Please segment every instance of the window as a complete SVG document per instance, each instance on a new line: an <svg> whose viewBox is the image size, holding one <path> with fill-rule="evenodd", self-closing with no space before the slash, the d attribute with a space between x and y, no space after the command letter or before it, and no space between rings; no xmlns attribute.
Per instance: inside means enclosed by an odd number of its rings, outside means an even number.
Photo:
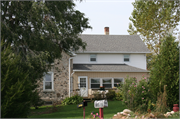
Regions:
<svg viewBox="0 0 180 119"><path fill-rule="evenodd" d="M112 79L102 79L103 86L105 86L105 88L112 88Z"/></svg>
<svg viewBox="0 0 180 119"><path fill-rule="evenodd" d="M99 88L100 86L100 79L94 78L92 78L91 81L91 88Z"/></svg>
<svg viewBox="0 0 180 119"><path fill-rule="evenodd" d="M130 60L130 55L124 55L124 62L129 62Z"/></svg>
<svg viewBox="0 0 180 119"><path fill-rule="evenodd" d="M44 84L43 89L46 90L53 90L53 72L47 72L49 73L45 74L44 79Z"/></svg>
<svg viewBox="0 0 180 119"><path fill-rule="evenodd" d="M80 88L85 87L86 87L86 78L80 78Z"/></svg>
<svg viewBox="0 0 180 119"><path fill-rule="evenodd" d="M123 82L123 78L114 78L114 87L120 86L118 85Z"/></svg>
<svg viewBox="0 0 180 119"><path fill-rule="evenodd" d="M91 54L90 57L90 61L92 62L96 62L96 55L95 54Z"/></svg>

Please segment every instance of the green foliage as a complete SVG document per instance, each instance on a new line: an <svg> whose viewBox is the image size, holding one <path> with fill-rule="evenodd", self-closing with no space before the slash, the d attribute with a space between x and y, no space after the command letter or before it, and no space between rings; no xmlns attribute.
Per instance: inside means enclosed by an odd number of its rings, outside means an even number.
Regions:
<svg viewBox="0 0 180 119"><path fill-rule="evenodd" d="M106 95L107 99L113 100L116 96L115 91L113 90L109 90L109 91Z"/></svg>
<svg viewBox="0 0 180 119"><path fill-rule="evenodd" d="M130 109L134 111L138 110L142 111L146 111L148 107L148 102L151 98L148 82L146 81L146 77L143 76L143 77L138 83L137 80L135 77L128 77L125 79L125 83L122 85L123 99L123 103Z"/></svg>
<svg viewBox="0 0 180 119"><path fill-rule="evenodd" d="M62 104L64 105L77 104L82 102L83 100L83 98L81 96L77 95L71 97L67 97L63 100Z"/></svg>
<svg viewBox="0 0 180 119"><path fill-rule="evenodd" d="M180 1L176 1L168 0L164 1L158 0L146 0L148 1L141 0L137 0L132 4L134 7L134 9L129 19L132 23L129 24L129 28L128 31L130 35L136 34L140 35L143 40L151 52L151 54L147 54L147 61L148 69L150 69L153 62L154 62L154 58L156 58L156 55L154 54L159 54L161 44L163 40L162 38L163 38L169 33L176 33L174 32L178 25L178 23L180 20L180 14L179 16L180 8Z"/></svg>
<svg viewBox="0 0 180 119"><path fill-rule="evenodd" d="M175 41L175 38L171 35L170 35L165 38L163 43L161 47L160 53L157 58L155 63L153 64L153 68L151 69L150 78L150 82L152 93L154 97L157 97L158 93L159 92L163 92L163 86L166 85L167 85L167 89L166 87L167 93L167 104L171 109L173 106L173 104L179 103L179 56L178 43L173 41Z"/></svg>
<svg viewBox="0 0 180 119"><path fill-rule="evenodd" d="M112 99L115 100L122 101L123 99L123 93L120 91L119 91L115 93L115 97Z"/></svg>
<svg viewBox="0 0 180 119"><path fill-rule="evenodd" d="M1 108L3 109L2 113L2 117L17 118L23 117L27 117L28 113L28 108L30 108L30 105L36 105L37 102L34 100L39 100L36 96L35 92L38 87L38 83L36 82L41 82L44 73L51 69L51 65L47 65L46 61L50 63L56 59L60 59L62 51L64 51L70 55L69 51L73 49L76 51L80 48L85 49L86 43L81 40L78 35L88 28L91 28L88 22L88 18L85 18L85 15L79 11L74 9L75 5L72 1L45 1L45 3L41 2L27 1L2 1L1 4L1 36L3 43L1 50L3 55L1 68L2 76L2 87L1 91L2 97ZM13 50L6 50L9 46ZM17 56L17 59L14 57Z"/></svg>
<svg viewBox="0 0 180 119"><path fill-rule="evenodd" d="M167 99L166 86L168 85L164 85L164 92L163 93L161 92L158 93L158 95L155 107L155 111L157 112L166 113L168 111L170 111L169 107L167 105Z"/></svg>
<svg viewBox="0 0 180 119"><path fill-rule="evenodd" d="M1 109L2 109L1 113L1 117L4 118L13 118L11 117L18 118L26 118L29 112L29 108L31 104L31 98L33 97L33 93L32 91L33 87L29 77L29 72L20 67L20 56L14 55L9 47L5 49L7 50L2 51L1 54L1 97Z"/></svg>
<svg viewBox="0 0 180 119"><path fill-rule="evenodd" d="M36 110L37 108L38 110L38 107L43 105L45 102L40 98L39 93L40 92L35 91L33 96L32 99L32 106L34 106Z"/></svg>

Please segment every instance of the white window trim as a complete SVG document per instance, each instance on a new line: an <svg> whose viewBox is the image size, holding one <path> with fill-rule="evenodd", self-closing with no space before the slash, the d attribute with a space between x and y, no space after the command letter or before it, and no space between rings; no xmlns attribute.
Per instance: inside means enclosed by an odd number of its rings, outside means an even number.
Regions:
<svg viewBox="0 0 180 119"><path fill-rule="evenodd" d="M90 54L89 57L89 62L97 62L97 54ZM91 61L91 55L95 55L96 57L96 61Z"/></svg>
<svg viewBox="0 0 180 119"><path fill-rule="evenodd" d="M52 89L45 89L45 76L42 78L44 79L43 82L43 90L46 91L54 91L54 73L52 72L48 72L46 73L51 74L52 82Z"/></svg>
<svg viewBox="0 0 180 119"><path fill-rule="evenodd" d="M100 79L100 86L103 86L103 79L111 79L111 84L112 82L111 88L106 88L105 86L105 89L112 89L114 86L114 78L118 79L122 79L123 81L122 82L124 83L124 78L122 77L117 77L111 78L113 77L106 77L102 78L92 77L94 78L89 78L89 85L90 89L100 89L98 88L91 88L91 79Z"/></svg>
<svg viewBox="0 0 180 119"><path fill-rule="evenodd" d="M123 57L123 62L130 62L130 54L124 54ZM129 61L124 61L125 55L129 55Z"/></svg>

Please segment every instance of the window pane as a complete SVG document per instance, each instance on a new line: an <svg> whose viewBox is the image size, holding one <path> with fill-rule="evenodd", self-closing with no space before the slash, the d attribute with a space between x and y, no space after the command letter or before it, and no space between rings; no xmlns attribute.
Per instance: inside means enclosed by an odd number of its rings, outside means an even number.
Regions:
<svg viewBox="0 0 180 119"><path fill-rule="evenodd" d="M96 61L96 55L90 55L90 61Z"/></svg>
<svg viewBox="0 0 180 119"><path fill-rule="evenodd" d="M118 79L114 78L114 82L115 84L120 83L124 80L122 79Z"/></svg>
<svg viewBox="0 0 180 119"><path fill-rule="evenodd" d="M124 55L124 61L129 61L129 59L130 55Z"/></svg>
<svg viewBox="0 0 180 119"><path fill-rule="evenodd" d="M129 58L129 55L124 55L124 58Z"/></svg>
<svg viewBox="0 0 180 119"><path fill-rule="evenodd" d="M100 83L100 79L91 79L91 83Z"/></svg>
<svg viewBox="0 0 180 119"><path fill-rule="evenodd" d="M45 81L52 81L51 78L51 74L46 74L45 77Z"/></svg>
<svg viewBox="0 0 180 119"><path fill-rule="evenodd" d="M100 84L91 84L91 88L100 88Z"/></svg>
<svg viewBox="0 0 180 119"><path fill-rule="evenodd" d="M90 55L91 58L96 58L96 55Z"/></svg>
<svg viewBox="0 0 180 119"><path fill-rule="evenodd" d="M103 79L103 84L107 84L111 83L111 79Z"/></svg>
<svg viewBox="0 0 180 119"><path fill-rule="evenodd" d="M129 61L129 58L124 58L124 61Z"/></svg>
<svg viewBox="0 0 180 119"><path fill-rule="evenodd" d="M80 83L80 87L83 88L81 87L86 87L86 83Z"/></svg>
<svg viewBox="0 0 180 119"><path fill-rule="evenodd" d="M96 58L91 58L90 61L96 61Z"/></svg>
<svg viewBox="0 0 180 119"><path fill-rule="evenodd" d="M112 85L110 84L104 84L102 85L106 87L104 88L112 88Z"/></svg>
<svg viewBox="0 0 180 119"><path fill-rule="evenodd" d="M80 83L86 83L86 78L80 78Z"/></svg>
<svg viewBox="0 0 180 119"><path fill-rule="evenodd" d="M45 82L45 89L52 89L52 82Z"/></svg>

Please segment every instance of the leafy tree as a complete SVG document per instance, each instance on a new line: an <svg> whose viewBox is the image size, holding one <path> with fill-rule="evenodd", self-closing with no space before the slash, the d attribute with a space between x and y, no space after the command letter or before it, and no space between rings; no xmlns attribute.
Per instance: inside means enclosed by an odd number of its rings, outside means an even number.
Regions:
<svg viewBox="0 0 180 119"><path fill-rule="evenodd" d="M180 20L180 1L165 0L159 1L161 0L153 0L147 1L141 0L137 0L133 3L134 9L130 18L129 18L132 23L129 24L129 28L128 31L130 35L136 34L140 35L143 40L151 52L151 54L147 54L148 69L150 69L150 67L152 64L153 59L159 54L160 46L163 39L166 35L166 34L170 32L174 33L173 32L178 25L178 23Z"/></svg>
<svg viewBox="0 0 180 119"><path fill-rule="evenodd" d="M86 29L91 27L88 22L88 18L85 18L84 14L74 8L75 4L71 1L47 1L43 2L25 1L1 1L1 36L3 43L1 47L2 53L6 53L6 50L10 48L10 52L6 58L2 58L1 60L4 64L3 68L1 69L2 73L2 86L1 93L4 97L2 102L1 102L3 110L3 117L27 117L28 109L33 102L37 97L33 97L37 92L36 90L38 86L37 82L43 77L43 73L48 71L50 69L50 65L47 65L46 62L52 62L56 59L60 59L62 51L64 51L68 54L71 49L77 50L80 48L85 49L86 43L81 40L78 36L81 33ZM15 112L14 110L22 111L23 114L18 113L14 114ZM18 55L17 59L14 57L8 59L11 55L15 56ZM6 68L6 64L13 67ZM8 64L11 59L13 64ZM22 102L22 105L19 103ZM9 101L5 99L11 100ZM17 103L17 105L14 104Z"/></svg>
<svg viewBox="0 0 180 119"><path fill-rule="evenodd" d="M153 93L154 96L157 97L158 92L163 92L163 89L164 85L167 85L167 98L168 106L172 108L173 104L178 103L179 101L179 53L178 44L179 43L175 42L175 37L174 37L171 35L170 35L163 39L162 45L160 48L160 52L156 59L156 60L153 65L153 67L151 70L150 77L150 81L151 89Z"/></svg>

